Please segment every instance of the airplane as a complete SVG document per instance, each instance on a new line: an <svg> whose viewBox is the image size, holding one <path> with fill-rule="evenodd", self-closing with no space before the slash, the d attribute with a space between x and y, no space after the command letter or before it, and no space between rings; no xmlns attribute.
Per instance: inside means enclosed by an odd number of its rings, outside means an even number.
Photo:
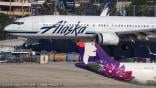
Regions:
<svg viewBox="0 0 156 88"><path fill-rule="evenodd" d="M48 15L50 16L31 16L22 18L17 20L11 24L7 26L6 26L4 30L10 34L17 36L26 38L31 39L82 39L84 38L93 39L91 40L96 39L99 44L108 45L116 45L119 43L120 37L120 36L124 35L149 32L151 31L155 31L156 29L156 17L135 17L115 16L52 16Z"/></svg>
<svg viewBox="0 0 156 88"><path fill-rule="evenodd" d="M139 17L111 16L51 16L46 15L44 16L31 16L22 18L17 20L11 24L7 26L6 26L4 30L10 34L13 35L20 37L28 38L28 40L47 39L77 39L81 41L81 40L86 39L93 41L95 39L98 44L107 45L116 45L122 40L119 36L125 35L150 32L156 30L156 17ZM150 79L155 83L156 81L156 76L154 75L156 72L155 64L151 63L141 63L136 65L136 63L122 63L129 69L127 70L132 70L133 73L134 71L134 76L136 77L136 81L142 83L146 84L149 83ZM142 73L146 75L146 77L142 77Z"/></svg>

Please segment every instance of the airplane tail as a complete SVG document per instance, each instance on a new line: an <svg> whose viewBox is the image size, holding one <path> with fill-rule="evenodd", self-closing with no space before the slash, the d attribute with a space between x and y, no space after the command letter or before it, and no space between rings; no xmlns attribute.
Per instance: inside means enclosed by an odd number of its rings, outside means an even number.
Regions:
<svg viewBox="0 0 156 88"><path fill-rule="evenodd" d="M110 15L109 12L109 3L107 3L104 7L100 15L101 16L109 16Z"/></svg>
<svg viewBox="0 0 156 88"><path fill-rule="evenodd" d="M109 12L109 7L108 7L104 9L103 8L102 14L101 12L100 16L109 16L108 10Z"/></svg>
<svg viewBox="0 0 156 88"><path fill-rule="evenodd" d="M94 57L94 61L90 62L87 64L84 63L86 62L81 62L74 64L78 67L83 68L89 70L90 70L97 73L105 76L110 77L121 80L132 80L133 76L132 75L132 71L128 71L124 70L127 68L124 65L120 64L121 63L113 59L107 54L99 44L97 44L95 45L97 49L96 52L96 56ZM80 55L84 55L82 54L80 53ZM87 59L88 60L91 58ZM84 57L83 59L85 59Z"/></svg>

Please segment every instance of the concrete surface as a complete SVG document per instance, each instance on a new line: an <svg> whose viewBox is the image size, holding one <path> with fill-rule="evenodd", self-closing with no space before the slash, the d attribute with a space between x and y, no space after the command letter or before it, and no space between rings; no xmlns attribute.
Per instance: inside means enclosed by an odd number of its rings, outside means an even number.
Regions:
<svg viewBox="0 0 156 88"><path fill-rule="evenodd" d="M156 86L147 86L132 84L119 81L108 78L83 69L78 68L74 66L74 63L66 62L53 62L55 63L45 64L32 64L28 63L22 64L4 64L6 63L0 64L0 88L2 87L9 88L17 87L36 88L52 87L59 88L156 88Z"/></svg>

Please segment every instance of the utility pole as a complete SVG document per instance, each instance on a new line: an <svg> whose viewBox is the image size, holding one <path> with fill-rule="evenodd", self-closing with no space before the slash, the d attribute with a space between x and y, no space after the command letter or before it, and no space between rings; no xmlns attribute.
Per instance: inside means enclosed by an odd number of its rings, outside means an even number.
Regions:
<svg viewBox="0 0 156 88"><path fill-rule="evenodd" d="M118 1L118 0L116 0L116 7L117 9ZM116 17L117 15L118 8L116 11Z"/></svg>
<svg viewBox="0 0 156 88"><path fill-rule="evenodd" d="M154 15L156 18L156 4L154 7Z"/></svg>
<svg viewBox="0 0 156 88"><path fill-rule="evenodd" d="M133 16L135 16L136 12L135 14L136 5L133 5Z"/></svg>
<svg viewBox="0 0 156 88"><path fill-rule="evenodd" d="M12 5L11 0L10 1L10 6L9 11L9 15L11 15L11 10L12 8L11 5L12 7L11 3Z"/></svg>
<svg viewBox="0 0 156 88"><path fill-rule="evenodd" d="M23 3L24 5L24 0L22 0L22 19L24 15L24 10Z"/></svg>

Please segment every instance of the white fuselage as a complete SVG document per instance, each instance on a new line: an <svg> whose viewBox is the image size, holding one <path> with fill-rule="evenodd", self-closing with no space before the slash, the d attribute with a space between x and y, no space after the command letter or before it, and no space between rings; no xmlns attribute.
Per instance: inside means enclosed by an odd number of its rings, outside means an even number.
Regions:
<svg viewBox="0 0 156 88"><path fill-rule="evenodd" d="M156 29L156 18L154 17L122 17L114 16L116 17L109 16L111 17L103 16L29 16L31 17L27 17L19 19L12 24L8 25L4 30L14 35L24 37L43 38L54 38L58 37L58 38L82 37L93 36L90 34L107 33L112 33L125 34L138 32L151 31Z"/></svg>
<svg viewBox="0 0 156 88"><path fill-rule="evenodd" d="M132 71L132 76L134 76L134 79L132 81L135 83L143 84L154 85L156 84L156 64L154 63L120 63L124 65L125 65L127 71Z"/></svg>

